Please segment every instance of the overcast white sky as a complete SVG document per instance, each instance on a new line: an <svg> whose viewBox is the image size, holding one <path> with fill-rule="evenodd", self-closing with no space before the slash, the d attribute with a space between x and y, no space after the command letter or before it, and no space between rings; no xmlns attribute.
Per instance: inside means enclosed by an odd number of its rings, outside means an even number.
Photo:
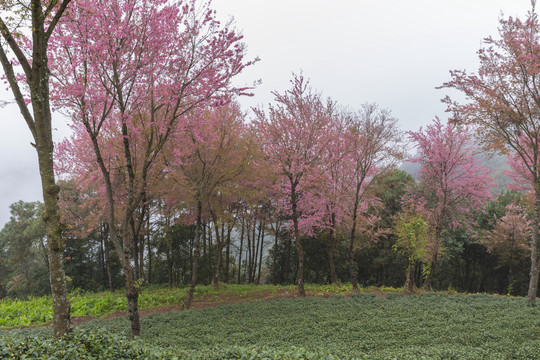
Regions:
<svg viewBox="0 0 540 360"><path fill-rule="evenodd" d="M475 71L478 63L476 53L484 37L497 34L499 15L524 17L530 8L530 0L270 0L214 0L214 7L224 22L233 15L238 29L242 30L250 57L259 56L262 60L235 79L237 85L250 84L255 80L261 79L263 83L254 90L255 97L241 99L241 104L247 109L252 106L265 105L272 101L271 91L288 89L292 73L301 71L310 79L313 87L342 104L356 109L365 102L375 102L391 111L399 120L404 130L415 130L429 123L436 115L445 119L444 106L439 102L446 92L433 89L449 79L448 70L453 69L465 69ZM0 228L9 218L9 205L19 200L29 201L42 200L36 153L30 145L30 134L17 109L13 106L0 109L0 214ZM64 118L55 114L56 137L60 138L66 135ZM10 96L6 91L2 98Z"/></svg>

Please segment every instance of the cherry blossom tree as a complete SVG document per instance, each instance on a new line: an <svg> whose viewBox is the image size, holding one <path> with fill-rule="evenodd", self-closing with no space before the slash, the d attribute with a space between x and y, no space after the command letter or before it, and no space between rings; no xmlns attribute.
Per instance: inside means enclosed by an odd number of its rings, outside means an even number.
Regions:
<svg viewBox="0 0 540 360"><path fill-rule="evenodd" d="M454 113L453 121L460 124L475 124L482 143L488 148L511 154L518 158L535 196L532 226L530 280L528 294L528 301L531 306L535 303L538 285L539 264L537 252L538 244L538 226L540 219L540 125L539 121L540 105L540 92L537 84L540 66L540 24L535 9L535 1L532 1L532 8L524 20L512 17L500 19L499 38L487 37L484 41L484 45L478 52L480 63L477 74L456 70L450 72L452 79L441 87L456 89L465 94L466 100L460 103L453 101L447 96L444 101L448 104L448 110Z"/></svg>
<svg viewBox="0 0 540 360"><path fill-rule="evenodd" d="M487 201L491 197L490 189L493 184L490 172L474 157L474 145L471 139L471 133L465 128L459 127L450 123L444 124L436 117L432 124L428 125L426 129L408 133L409 137L415 144L420 156L412 160L421 164L420 177L423 184L419 199L414 199L420 204L424 204L425 208L423 212L428 215L426 219L431 228L429 245L427 250L431 258L428 263L428 273L424 286L426 290L430 289L436 263L442 243L442 234L445 229L454 229L460 226L469 226L474 213L483 209Z"/></svg>
<svg viewBox="0 0 540 360"><path fill-rule="evenodd" d="M402 133L397 124L397 120L387 109L381 109L375 104L364 104L361 109L348 118L346 141L348 142L348 150L351 154L344 159L348 159L348 167L352 183L350 207L350 215L351 221L349 241L349 251L348 255L351 280L354 289L358 289L354 260L354 245L356 241L358 220L362 218L373 225L373 217L361 216L376 199L370 197L367 191L375 179L393 167L404 155L404 148L402 142ZM375 234L371 225L371 235Z"/></svg>
<svg viewBox="0 0 540 360"><path fill-rule="evenodd" d="M511 203L506 207L506 214L497 220L494 229L487 234L485 243L489 252L494 252L499 256L500 262L503 266L507 265L509 270L508 277L508 292L511 293L513 286L516 261L523 257L523 254L530 250L529 243L531 232L531 224L522 208L518 205Z"/></svg>
<svg viewBox="0 0 540 360"><path fill-rule="evenodd" d="M345 112L337 114L334 118L334 126L328 131L332 131L331 140L325 150L324 156L325 160L321 165L325 185L321 190L321 199L325 204L325 230L327 254L329 263L331 282L335 284L338 280L335 267L334 254L349 219L350 203L351 193L354 181L351 175L351 162L352 156L347 139L347 129L345 123Z"/></svg>
<svg viewBox="0 0 540 360"><path fill-rule="evenodd" d="M43 215L47 229L50 283L53 302L53 332L55 337L59 337L70 331L70 308L67 296L63 254L64 248L58 203L59 188L55 182L53 163L53 147L49 82L50 72L47 53L50 40L70 1L44 0L33 0L28 2L8 1L0 1L0 30L3 40L0 46L0 59L5 77L21 113L33 137L33 145L37 151L45 209Z"/></svg>
<svg viewBox="0 0 540 360"><path fill-rule="evenodd" d="M196 285L198 264L200 253L201 226L204 211L217 227L218 220L223 221L226 210L226 202L220 203L224 198L230 198L230 192L234 190L228 186L246 169L251 158L249 140L246 136L246 127L243 121L244 117L236 103L231 103L225 106L214 108L208 108L201 111L191 113L186 119L184 131L176 135L176 141L169 143L164 155L167 159L167 174L163 180L164 189L162 193L170 204L190 204L196 225L192 277L189 290L184 301L184 308L190 308L194 290ZM214 279L214 286L218 287L220 262L219 254L224 245L223 239L216 230L218 253L218 265ZM180 142L185 147L177 147Z"/></svg>
<svg viewBox="0 0 540 360"><path fill-rule="evenodd" d="M325 207L318 194L323 185L324 179L321 173L321 164L325 162L324 156L326 148L331 140L332 129L334 125L335 105L330 99L324 100L321 95L314 92L303 77L295 75L292 81L292 88L284 93L273 92L276 104L269 106L268 115L261 109L256 109L256 122L266 160L279 175L280 179L277 185L276 192L280 194L282 211L286 213L290 220L295 238L298 258L298 292L301 296L305 295L303 274L304 254L302 243L302 236L310 233L316 228L323 225Z"/></svg>
<svg viewBox="0 0 540 360"><path fill-rule="evenodd" d="M220 26L209 3L199 4L195 1L103 0L97 9L93 0L82 0L75 3L62 23L58 36L53 38L51 57L55 71L55 105L73 118L74 137L61 148L64 153L80 154L85 149L81 159L72 157L72 161L80 160L87 168L98 169L91 177L98 182L106 205L111 238L120 256L126 280L126 292L132 335L137 336L140 331L138 311L138 289L131 260L135 242L145 217L145 208L152 186L160 181L160 169L157 165L162 150L183 128L185 115L198 107L226 103L233 94L242 94L244 89L230 87L230 79L251 63L243 61L245 49L240 36L231 28L231 24Z"/></svg>

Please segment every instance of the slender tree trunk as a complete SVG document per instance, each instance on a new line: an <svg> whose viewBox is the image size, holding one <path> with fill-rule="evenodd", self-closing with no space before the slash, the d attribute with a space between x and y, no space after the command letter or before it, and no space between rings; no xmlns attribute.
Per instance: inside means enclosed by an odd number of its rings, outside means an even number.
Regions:
<svg viewBox="0 0 540 360"><path fill-rule="evenodd" d="M354 290L358 290L358 283L357 281L354 260L354 241L355 237L351 236L349 245L348 258L349 265L349 269L351 280L352 285ZM353 223L353 228L355 228L355 226Z"/></svg>
<svg viewBox="0 0 540 360"><path fill-rule="evenodd" d="M242 283L241 282L241 276L242 258L243 244L244 240L245 222L243 217L242 219L240 241L239 255L238 266L238 284Z"/></svg>
<svg viewBox="0 0 540 360"><path fill-rule="evenodd" d="M265 230L264 227L264 220L262 221L261 222L262 231L261 236L260 247L259 258L258 275L257 280L257 284L260 284L261 278L261 272L263 255L264 245Z"/></svg>
<svg viewBox="0 0 540 360"><path fill-rule="evenodd" d="M438 224L435 229L435 237L434 241L435 241L432 257L430 261L430 270L424 283L424 291L431 291L433 277L434 277L435 268L438 257L438 253L441 242L441 238L442 226Z"/></svg>
<svg viewBox="0 0 540 360"><path fill-rule="evenodd" d="M139 262L139 243L137 238L135 238L135 227L133 219L130 221L131 225L131 230L134 238L133 242L134 250L133 248L134 268L134 277L135 279L139 279L141 278Z"/></svg>
<svg viewBox="0 0 540 360"><path fill-rule="evenodd" d="M139 266L140 266L139 270L139 274L140 278L144 279L145 278L144 265L144 252L145 242L145 238L144 234L140 234L139 237L140 241L139 250Z"/></svg>
<svg viewBox="0 0 540 360"><path fill-rule="evenodd" d="M234 224L230 224L227 229L226 251L225 275L225 282L229 284L230 278L229 280L230 262L230 253L231 237L231 233L234 226Z"/></svg>
<svg viewBox="0 0 540 360"><path fill-rule="evenodd" d="M335 268L334 259L334 254L336 243L335 235L336 221L336 216L333 212L331 218L332 226L329 232L327 240L327 248L329 264L331 279L332 284L337 284L337 276Z"/></svg>
<svg viewBox="0 0 540 360"><path fill-rule="evenodd" d="M207 230L205 230L207 240L208 240L207 256L208 272L207 271L208 278L208 282L210 285L213 281L214 263L214 261L213 263L214 257L212 256L213 238L213 234L211 230L210 224L207 224Z"/></svg>
<svg viewBox="0 0 540 360"><path fill-rule="evenodd" d="M109 227L108 223L104 223L104 233L105 255L105 261L107 270L107 274L109 283L109 288L111 293L115 293L115 288L114 286L112 272L110 261L110 256L109 237L110 233L109 231Z"/></svg>
<svg viewBox="0 0 540 360"><path fill-rule="evenodd" d="M296 186L291 179L291 195L292 217L294 229L296 244L298 260L297 277L297 289L300 296L304 296L306 295L304 287L304 253L301 240L298 221L297 202Z"/></svg>
<svg viewBox="0 0 540 360"><path fill-rule="evenodd" d="M217 254L216 252L217 258L217 262L214 274L213 285L214 289L217 290L219 289L220 273L222 262L222 255L224 242L223 239L223 230L221 235L219 231L219 226L218 226L216 217L213 214L213 219L215 228L216 242ZM222 231L224 225L222 223Z"/></svg>
<svg viewBox="0 0 540 360"><path fill-rule="evenodd" d="M431 291L432 282L434 275L434 271L436 264L436 259L437 255L435 254L433 254L432 258L430 261L430 271L425 280L424 285L424 290L427 291Z"/></svg>
<svg viewBox="0 0 540 360"><path fill-rule="evenodd" d="M531 255L530 257L531 261L530 276L530 280L528 292L528 302L529 306L535 306L538 285L539 271L538 256L537 252L538 246L538 238L540 215L540 184L535 185L535 194L534 211L532 231L533 232L531 240Z"/></svg>
<svg viewBox="0 0 540 360"><path fill-rule="evenodd" d="M409 261L408 266L406 280L404 287L405 289L405 293L410 294L414 291L415 283L414 274L415 276L415 262L413 261Z"/></svg>
<svg viewBox="0 0 540 360"><path fill-rule="evenodd" d="M201 224L202 238L203 252L203 256L206 260L207 255L207 251L206 242L207 238L206 237L206 224L204 223Z"/></svg>
<svg viewBox="0 0 540 360"><path fill-rule="evenodd" d="M283 272L283 279L284 283L289 283L290 262L291 255L292 241L291 229L289 228L287 232L288 233L287 240L287 247L285 260L285 264Z"/></svg>
<svg viewBox="0 0 540 360"><path fill-rule="evenodd" d="M273 274L272 281L274 285L276 285L278 281L277 276L277 264L278 244L279 233L279 229L276 225L276 230L274 236L274 244L273 261L272 270Z"/></svg>
<svg viewBox="0 0 540 360"><path fill-rule="evenodd" d="M360 196L361 186L363 182L363 177L362 180L357 182L353 212L352 217L352 224L350 236L349 248L348 255L349 269L351 280L352 285L354 290L358 290L358 284L356 276L355 266L354 261L354 244L356 237L356 225L358 217L358 212L360 200Z"/></svg>
<svg viewBox="0 0 540 360"><path fill-rule="evenodd" d="M173 267L171 253L170 244L168 243L167 245L166 254L167 268L168 276L169 290L172 290L173 286Z"/></svg>
<svg viewBox="0 0 540 360"><path fill-rule="evenodd" d="M192 272L192 276L189 290L184 301L183 308L186 309L190 309L191 304L197 280L197 275L198 263L200 252L200 241L201 233L202 203L199 199L197 202L197 213L195 241L194 250L193 263Z"/></svg>
<svg viewBox="0 0 540 360"><path fill-rule="evenodd" d="M261 235L262 221L259 223L259 227L257 235L257 241L253 241L254 245L254 259L253 264L254 264L251 277L252 281L250 282L256 283L256 275L258 264L259 251L261 239ZM256 227L256 220L254 223L254 230Z"/></svg>
<svg viewBox="0 0 540 360"><path fill-rule="evenodd" d="M247 260L247 278L248 283L251 282L252 262L252 256L251 235L251 221L248 220L247 225L246 232L247 240L247 257L246 262Z"/></svg>
<svg viewBox="0 0 540 360"><path fill-rule="evenodd" d="M102 283L103 287L107 287L107 273L105 261L105 251L104 247L105 235L103 224L99 224L98 228L99 234L99 265L101 269L102 273Z"/></svg>
<svg viewBox="0 0 540 360"><path fill-rule="evenodd" d="M150 221L150 212L149 212L147 220L147 230L148 228L147 237L147 241L148 261L148 283L151 284L152 282L152 255L151 242Z"/></svg>
<svg viewBox="0 0 540 360"><path fill-rule="evenodd" d="M35 108L42 107L41 111L34 108L38 136L37 141L37 149L44 201L45 208L43 218L46 224L49 261L49 270L51 290L51 294L53 302L53 333L55 337L59 337L71 331L70 322L70 306L67 294L66 282L64 266L64 247L61 234L62 230L58 200L59 186L55 184L53 164L53 147L52 138L46 133L50 132L50 128L46 124L47 120L40 120L40 117L46 117L46 112L50 113L48 106L48 90L46 96L47 101L42 103L38 101L32 103ZM48 81L48 73L43 75L38 73L36 76L43 77ZM50 118L48 122L50 125Z"/></svg>

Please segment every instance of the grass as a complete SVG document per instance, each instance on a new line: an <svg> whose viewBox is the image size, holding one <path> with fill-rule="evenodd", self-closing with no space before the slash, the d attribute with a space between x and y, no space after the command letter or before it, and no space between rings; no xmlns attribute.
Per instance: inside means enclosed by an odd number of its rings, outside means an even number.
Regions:
<svg viewBox="0 0 540 360"><path fill-rule="evenodd" d="M48 296L42 297L32 297L27 300L7 299L0 300L0 328L10 328L24 326L44 325L52 321L52 299ZM71 317L87 316L94 317L103 317L119 311L127 311L127 301L123 291L119 290L113 294L109 292L93 293L83 293L76 291L69 295L71 306ZM265 291L276 294L279 289L286 289L292 293L296 288L292 286L252 285L222 284L219 290L214 290L212 286L197 286L194 295L196 300L203 297L209 300L219 301L220 297L229 294L233 294L241 298L250 299L258 293ZM176 288L170 289L163 286L151 286L142 289L139 299L139 309L145 309L163 306L178 305L182 304L188 288ZM308 285L306 289L314 293L343 293L347 288L350 292L350 286L328 286Z"/></svg>
<svg viewBox="0 0 540 360"><path fill-rule="evenodd" d="M340 295L328 298L278 299L234 304L204 309L151 315L142 319L142 334L136 345L142 347L141 354L152 354L159 358L246 358L260 359L264 358L321 359L340 358L387 359L540 359L540 307L527 307L525 298L484 295L452 295L437 293L407 296L390 291L384 298L371 293L360 293L345 297ZM127 341L129 325L125 318L87 322L78 329L87 335L105 331ZM50 335L43 329L8 332L13 342L28 337L43 339ZM250 290L237 288L235 291L250 295ZM322 294L333 289L317 288ZM202 289L208 294L214 290Z"/></svg>

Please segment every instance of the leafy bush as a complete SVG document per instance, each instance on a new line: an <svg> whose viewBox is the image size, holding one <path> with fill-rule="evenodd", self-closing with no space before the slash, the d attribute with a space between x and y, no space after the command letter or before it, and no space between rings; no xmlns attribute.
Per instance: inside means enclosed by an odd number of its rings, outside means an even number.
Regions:
<svg viewBox="0 0 540 360"><path fill-rule="evenodd" d="M500 296L429 294L418 296L388 295L384 298L369 294L358 293L348 297L291 299L287 298L236 304L204 309L151 315L142 319L141 342L172 351L182 358L228 358L257 359L267 358L318 359L336 358L383 359L527 359L540 358L540 308L526 307L526 299ZM116 334L129 335L129 322L125 319L114 319L83 324L86 329L105 329Z"/></svg>
<svg viewBox="0 0 540 360"><path fill-rule="evenodd" d="M0 359L7 359L97 359L144 359L153 360L174 358L171 352L163 352L157 349L150 347L146 347L138 342L130 341L103 331L91 331L78 330L58 340L34 338L28 338L21 342L0 340Z"/></svg>
<svg viewBox="0 0 540 360"><path fill-rule="evenodd" d="M404 296L396 292L387 292L385 297L363 292L326 298L310 298L298 299L284 298L235 304L203 309L151 315L141 319L142 330L141 337L136 341L129 340L129 321L125 318L95 321L83 324L69 337L57 343L50 339L50 329L26 329L0 333L0 358L32 358L36 352L43 352L43 359L175 359L381 359L540 359L540 307L527 307L525 298L478 294L465 296L440 293ZM149 303L165 297L168 292L162 289L152 289ZM84 300L87 307L94 308L99 301ZM213 289L203 288L204 296L212 295ZM176 300L184 293L175 293Z"/></svg>

